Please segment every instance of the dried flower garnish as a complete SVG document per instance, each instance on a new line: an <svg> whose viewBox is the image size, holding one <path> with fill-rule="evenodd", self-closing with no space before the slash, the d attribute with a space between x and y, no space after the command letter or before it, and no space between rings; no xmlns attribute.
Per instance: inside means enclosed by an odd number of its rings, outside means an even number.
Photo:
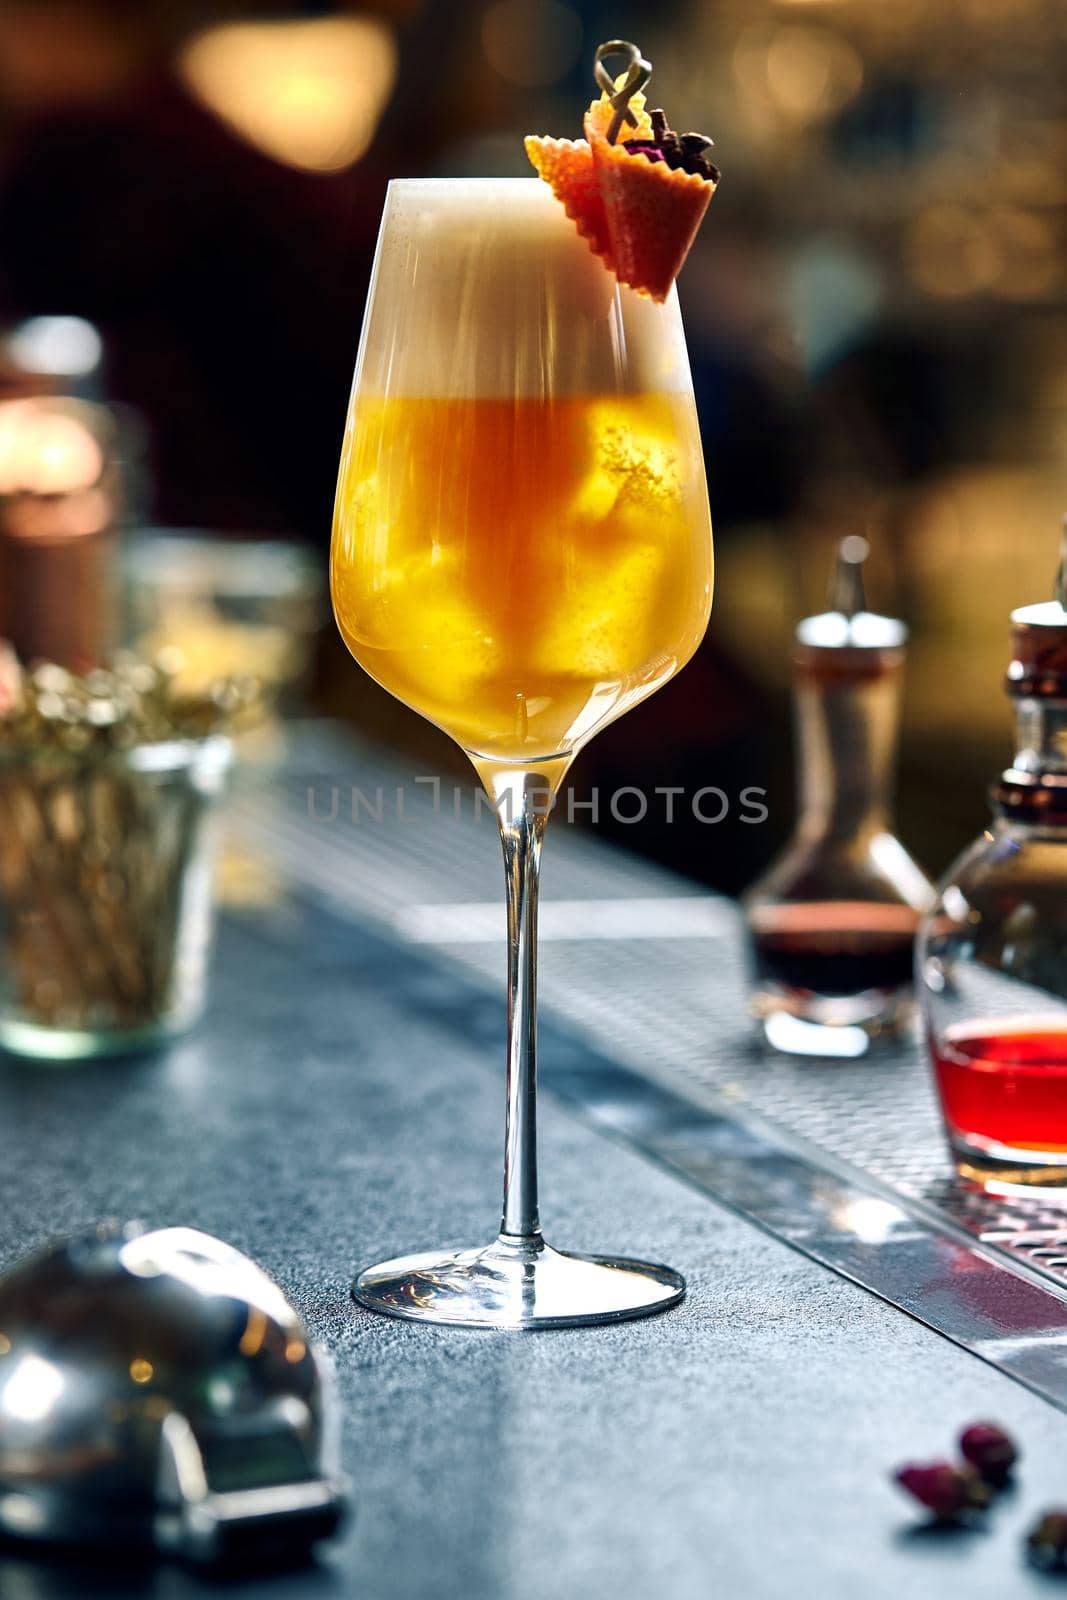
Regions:
<svg viewBox="0 0 1067 1600"><path fill-rule="evenodd" d="M28 670L20 669L13 656L0 654L0 754L11 752L32 756L65 753L79 756L128 749L141 744L202 737L227 731L252 719L263 704L259 682L251 678L222 678L202 693L190 694L177 689L181 661L166 651L151 663L129 654L118 655L110 667L79 675L52 663L41 663Z"/></svg>
<svg viewBox="0 0 1067 1600"><path fill-rule="evenodd" d="M720 176L708 155L712 142L705 134L673 132L661 110L648 114L643 90L652 69L634 45L612 40L597 50L596 75L605 92L590 104L583 123L584 139L576 141L531 135L525 139L526 154L591 247L622 283L660 302L666 298L684 262ZM629 71L612 80L602 65L604 55L629 54ZM633 127L630 138L616 142L624 125Z"/></svg>
<svg viewBox="0 0 1067 1600"><path fill-rule="evenodd" d="M259 686L251 680L226 679L200 695L178 690L176 658L148 662L128 655L82 676L49 662L22 671L11 655L0 655L0 917L5 1001L22 1025L93 1037L116 1035L128 1039L183 1021L190 921L199 918L188 874L203 874L203 821L226 765L226 745L209 737L231 729L260 706Z"/></svg>
<svg viewBox="0 0 1067 1600"><path fill-rule="evenodd" d="M1054 1508L1044 1512L1030 1530L1026 1539L1027 1554L1031 1563L1045 1571L1067 1571L1067 1508Z"/></svg>
<svg viewBox="0 0 1067 1600"><path fill-rule="evenodd" d="M680 135L669 128L665 113L660 109L653 109L650 115L651 137L646 139L632 139L624 141L624 148L631 154L638 153L653 161L664 161L671 170L680 170L718 183L721 173L708 154L715 143L710 137L693 132Z"/></svg>
<svg viewBox="0 0 1067 1600"><path fill-rule="evenodd" d="M997 1425L989 1422L977 1422L967 1427L960 1435L959 1445L961 1453L987 1483L996 1488L1004 1487L1018 1458L1018 1450L1012 1438Z"/></svg>
<svg viewBox="0 0 1067 1600"><path fill-rule="evenodd" d="M986 1510L992 1497L989 1487L972 1468L944 1460L923 1464L908 1464L894 1472L895 1481L938 1520L947 1522L957 1520L969 1513Z"/></svg>

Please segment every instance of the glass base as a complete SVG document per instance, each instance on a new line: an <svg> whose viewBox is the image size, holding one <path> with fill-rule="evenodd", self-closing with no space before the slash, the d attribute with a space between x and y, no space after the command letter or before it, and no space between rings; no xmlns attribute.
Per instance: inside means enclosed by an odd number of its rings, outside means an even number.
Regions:
<svg viewBox="0 0 1067 1600"><path fill-rule="evenodd" d="M1056 1204L1067 1204L1067 1152L1041 1151L1004 1145L975 1136L963 1136L951 1129L949 1139L958 1174L964 1183L994 1195L1040 1197Z"/></svg>
<svg viewBox="0 0 1067 1600"><path fill-rule="evenodd" d="M801 1056L854 1059L895 1044L912 1020L914 1012L911 990L888 993L870 991L854 996L829 997L789 994L778 989L757 989L750 998L750 1008L758 1020L766 1043L779 1053Z"/></svg>
<svg viewBox="0 0 1067 1600"><path fill-rule="evenodd" d="M76 1028L38 1024L14 1018L0 1018L0 1051L43 1062L67 1063L135 1053L158 1046L187 1031L197 1019L194 1012L183 1015L171 1015L133 1027L108 1029Z"/></svg>
<svg viewBox="0 0 1067 1600"><path fill-rule="evenodd" d="M832 1023L810 1021L786 1012L779 1012L762 1018L763 1039L772 1049L782 1054L830 1059L855 1059L890 1048L899 1041L902 1028L895 1019L888 1027L882 1024Z"/></svg>
<svg viewBox="0 0 1067 1600"><path fill-rule="evenodd" d="M353 1297L367 1308L399 1318L465 1326L518 1330L610 1323L653 1314L679 1302L685 1294L685 1281L676 1271L657 1264L622 1258L577 1255L555 1251L542 1241L509 1240L501 1236L488 1247L442 1253L428 1252L393 1259L361 1272L353 1287Z"/></svg>

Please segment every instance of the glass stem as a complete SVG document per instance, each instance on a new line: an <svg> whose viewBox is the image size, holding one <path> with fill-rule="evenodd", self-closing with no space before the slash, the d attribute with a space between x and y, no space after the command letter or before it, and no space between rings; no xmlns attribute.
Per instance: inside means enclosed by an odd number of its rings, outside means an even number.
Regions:
<svg viewBox="0 0 1067 1600"><path fill-rule="evenodd" d="M501 1237L507 1243L520 1242L541 1248L537 1193L536 1080L537 924L540 857L549 799L541 775L522 773L502 787L497 797L506 875L508 943L508 1057L504 1189Z"/></svg>

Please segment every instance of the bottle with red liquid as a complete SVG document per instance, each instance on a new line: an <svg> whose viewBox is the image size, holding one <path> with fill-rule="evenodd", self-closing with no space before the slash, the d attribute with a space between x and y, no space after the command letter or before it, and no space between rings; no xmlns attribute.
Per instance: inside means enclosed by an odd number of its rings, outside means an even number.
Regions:
<svg viewBox="0 0 1067 1600"><path fill-rule="evenodd" d="M933 899L932 886L892 831L892 784L906 636L903 622L867 611L861 571L868 552L866 541L852 536L841 544L829 611L801 620L796 632L794 687L799 803L797 824L784 852L745 897L752 979L749 1003L771 1047L790 1054L842 1058L865 1056L875 1042L892 1037L912 1013L914 941L921 917Z"/></svg>
<svg viewBox="0 0 1067 1600"><path fill-rule="evenodd" d="M1067 519L1055 600L1012 612L1012 654L1006 687L1016 706L1016 755L992 791L994 820L989 830L949 868L921 935L918 969L926 1032L949 1141L961 1178L995 1193L1067 1191Z"/></svg>

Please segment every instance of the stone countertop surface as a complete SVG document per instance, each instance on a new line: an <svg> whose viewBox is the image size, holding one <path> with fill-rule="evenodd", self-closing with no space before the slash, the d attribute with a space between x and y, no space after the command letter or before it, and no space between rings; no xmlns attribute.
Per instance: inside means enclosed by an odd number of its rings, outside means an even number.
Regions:
<svg viewBox="0 0 1067 1600"><path fill-rule="evenodd" d="M197 1033L154 1057L47 1069L0 1056L0 1265L38 1243L109 1216L205 1228L248 1252L279 1280L335 1361L355 1513L344 1536L307 1569L221 1583L165 1566L148 1573L41 1560L11 1546L0 1554L1 1600L77 1600L134 1595L172 1600L219 1592L238 1600L514 1600L723 1596L885 1600L966 1592L969 1600L1050 1593L1050 1581L1023 1566L1021 1536L1040 1508L1067 1498L1065 1417L1009 1379L851 1283L814 1264L542 1097L542 1178L545 1233L556 1246L664 1259L687 1275L688 1299L666 1315L618 1326L523 1335L425 1327L378 1317L350 1301L353 1269L407 1249L487 1241L500 1214L503 994L490 999L445 960L296 901L223 925L210 1013ZM899 1461L948 1454L960 1424L988 1415L1016 1432L1025 1453L1018 1484L979 1531L929 1533L887 1478ZM456 985L471 985L469 1014L455 1004Z"/></svg>

